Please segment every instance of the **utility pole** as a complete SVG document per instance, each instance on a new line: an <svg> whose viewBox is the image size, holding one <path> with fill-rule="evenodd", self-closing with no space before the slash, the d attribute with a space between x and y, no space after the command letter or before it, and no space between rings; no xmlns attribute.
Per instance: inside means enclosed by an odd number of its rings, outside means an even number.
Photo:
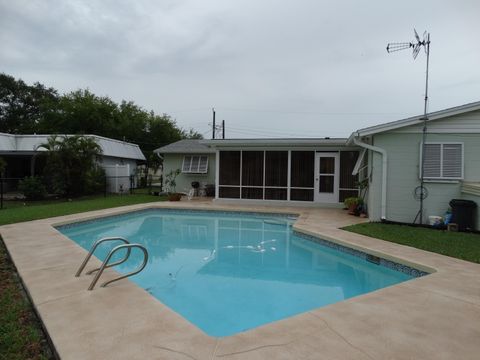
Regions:
<svg viewBox="0 0 480 360"><path fill-rule="evenodd" d="M212 130L212 139L215 139L216 125L215 120L216 122L215 117L215 110L216 109L212 108L213 121Z"/></svg>
<svg viewBox="0 0 480 360"><path fill-rule="evenodd" d="M225 139L225 120L222 120L222 138Z"/></svg>

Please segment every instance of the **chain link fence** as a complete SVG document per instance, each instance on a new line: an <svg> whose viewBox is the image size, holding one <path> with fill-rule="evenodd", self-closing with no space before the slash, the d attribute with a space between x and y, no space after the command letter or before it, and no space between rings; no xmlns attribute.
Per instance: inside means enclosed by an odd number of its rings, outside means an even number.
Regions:
<svg viewBox="0 0 480 360"><path fill-rule="evenodd" d="M105 176L103 182L103 186L98 187L98 190L88 194L89 196L93 195L106 196L115 194L119 195L138 194L145 194L160 195L163 190L163 180L161 175L152 175L144 176L131 175L129 176ZM0 209L11 207L17 207L18 203L23 204L27 199L21 185L23 180L32 179L29 177L0 177ZM45 191L38 191L38 194L43 194L36 200L44 200L64 198L68 198L68 195L59 195L47 190L45 186L50 180L42 177L42 181L37 184L37 187L45 187Z"/></svg>

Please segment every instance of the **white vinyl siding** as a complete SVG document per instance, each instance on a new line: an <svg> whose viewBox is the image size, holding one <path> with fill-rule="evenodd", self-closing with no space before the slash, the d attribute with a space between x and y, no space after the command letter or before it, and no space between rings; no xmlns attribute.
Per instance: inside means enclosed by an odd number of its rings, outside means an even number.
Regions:
<svg viewBox="0 0 480 360"><path fill-rule="evenodd" d="M182 173L205 174L208 172L208 155L185 155L183 161L182 169Z"/></svg>
<svg viewBox="0 0 480 360"><path fill-rule="evenodd" d="M424 175L424 179L430 179L453 180L463 179L463 143L425 143Z"/></svg>

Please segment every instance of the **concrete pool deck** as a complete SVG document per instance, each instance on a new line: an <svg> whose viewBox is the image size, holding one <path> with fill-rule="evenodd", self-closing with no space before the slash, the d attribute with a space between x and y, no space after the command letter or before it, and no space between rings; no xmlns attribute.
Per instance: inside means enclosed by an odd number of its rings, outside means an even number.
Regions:
<svg viewBox="0 0 480 360"><path fill-rule="evenodd" d="M202 201L182 202L177 203L165 202L137 205L2 226L0 233L59 356L64 359L360 359L478 359L480 352L480 265L344 231L338 228L363 220L348 215L340 209L285 207L278 209L268 206L234 204L222 204ZM98 286L92 291L86 290L91 280L89 276L73 277L86 251L54 229L53 225L152 207L164 207L297 213L301 215L294 226L299 230L407 264L415 264L416 268L436 270L432 274L314 310L229 337L219 338L210 337L164 305L128 279L114 283L105 289ZM116 275L115 271L107 270L102 280ZM101 264L96 258L88 268Z"/></svg>

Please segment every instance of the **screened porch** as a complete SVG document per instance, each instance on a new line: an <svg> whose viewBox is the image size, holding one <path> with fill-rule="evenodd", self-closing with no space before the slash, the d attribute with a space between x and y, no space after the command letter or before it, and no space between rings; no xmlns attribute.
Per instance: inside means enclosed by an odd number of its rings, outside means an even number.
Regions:
<svg viewBox="0 0 480 360"><path fill-rule="evenodd" d="M351 175L359 155L359 150L283 150L221 150L217 152L219 159L217 173L217 199L235 199L293 201L327 203L341 203L346 197L358 196L358 175Z"/></svg>

